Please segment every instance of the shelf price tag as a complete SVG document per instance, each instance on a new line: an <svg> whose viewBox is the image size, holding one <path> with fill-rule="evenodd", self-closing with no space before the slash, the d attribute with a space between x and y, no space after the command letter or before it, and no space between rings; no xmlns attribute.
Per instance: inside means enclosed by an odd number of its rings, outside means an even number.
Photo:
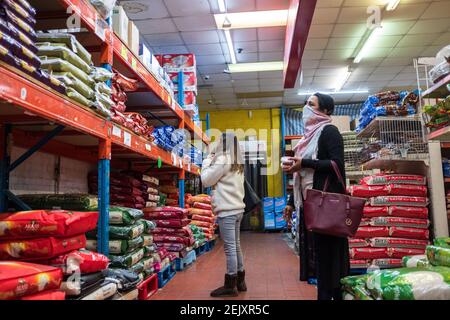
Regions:
<svg viewBox="0 0 450 320"><path fill-rule="evenodd" d="M182 168L183 168L183 162L180 158L179 160L179 167Z"/></svg>
<svg viewBox="0 0 450 320"><path fill-rule="evenodd" d="M118 127L114 125L113 126L113 132L112 132L114 136L121 138L122 136L122 130Z"/></svg>
<svg viewBox="0 0 450 320"><path fill-rule="evenodd" d="M130 147L131 147L131 134L127 132L124 132L124 144Z"/></svg>
<svg viewBox="0 0 450 320"><path fill-rule="evenodd" d="M151 145L149 144L145 144L145 149L150 152L151 150Z"/></svg>
<svg viewBox="0 0 450 320"><path fill-rule="evenodd" d="M177 159L175 154L171 153L172 162L173 166L177 166Z"/></svg>
<svg viewBox="0 0 450 320"><path fill-rule="evenodd" d="M191 164L189 161L188 166L188 171L191 171Z"/></svg>
<svg viewBox="0 0 450 320"><path fill-rule="evenodd" d="M96 15L95 18L95 34L103 41L105 41L106 37L106 29L108 26L104 20L98 17L98 15Z"/></svg>
<svg viewBox="0 0 450 320"><path fill-rule="evenodd" d="M137 62L135 58L132 58L132 62L131 65L132 63L132 67L135 71L137 67Z"/></svg>
<svg viewBox="0 0 450 320"><path fill-rule="evenodd" d="M126 46L122 44L121 52L121 56L126 60L124 61L128 61L128 51L126 47L124 47Z"/></svg>

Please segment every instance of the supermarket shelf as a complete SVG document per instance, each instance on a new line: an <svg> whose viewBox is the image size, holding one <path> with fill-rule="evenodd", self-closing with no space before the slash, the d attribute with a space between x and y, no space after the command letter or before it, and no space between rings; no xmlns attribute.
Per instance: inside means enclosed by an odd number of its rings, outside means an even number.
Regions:
<svg viewBox="0 0 450 320"><path fill-rule="evenodd" d="M377 117L370 122L366 127L357 134L357 138L367 138L378 137L380 133L380 122L383 121L394 121L398 120L407 121L420 121L420 118L416 115L412 116L398 117Z"/></svg>
<svg viewBox="0 0 450 320"><path fill-rule="evenodd" d="M441 148L448 149L450 148L450 142L441 142Z"/></svg>
<svg viewBox="0 0 450 320"><path fill-rule="evenodd" d="M285 140L291 140L300 139L304 136L298 135L300 136L295 136L295 135L293 136L285 136Z"/></svg>
<svg viewBox="0 0 450 320"><path fill-rule="evenodd" d="M423 98L444 98L450 94L450 92L448 86L450 83L450 74L448 75L433 86L427 90L423 92L422 97Z"/></svg>
<svg viewBox="0 0 450 320"><path fill-rule="evenodd" d="M362 167L363 170L371 170L375 169L388 170L397 170L402 167L409 166L413 166L410 164L414 163L419 164L426 164L428 161L425 159L420 159L419 157L412 159L373 159L363 164Z"/></svg>
<svg viewBox="0 0 450 320"><path fill-rule="evenodd" d="M428 139L431 140L438 140L442 142L450 142L450 126L449 126L442 128L432 132L428 135ZM449 146L448 144L447 147Z"/></svg>

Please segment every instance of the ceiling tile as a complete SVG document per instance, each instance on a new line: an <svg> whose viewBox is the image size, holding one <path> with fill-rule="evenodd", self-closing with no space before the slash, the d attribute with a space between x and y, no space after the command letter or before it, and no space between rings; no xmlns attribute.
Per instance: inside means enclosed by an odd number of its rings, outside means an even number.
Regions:
<svg viewBox="0 0 450 320"><path fill-rule="evenodd" d="M447 32L450 27L450 19L446 18L442 19L420 20L410 29L409 34L421 34L436 33Z"/></svg>
<svg viewBox="0 0 450 320"><path fill-rule="evenodd" d="M321 59L323 55L324 51L325 50L305 50L303 54L302 63L306 63L305 60L314 60Z"/></svg>
<svg viewBox="0 0 450 320"><path fill-rule="evenodd" d="M343 69L341 68L321 68L316 70L315 75L316 77L320 77L327 76L335 77L342 72Z"/></svg>
<svg viewBox="0 0 450 320"><path fill-rule="evenodd" d="M259 85L259 81L255 79L256 80L235 80L233 84L234 86L238 88L241 87L258 87Z"/></svg>
<svg viewBox="0 0 450 320"><path fill-rule="evenodd" d="M279 84L265 85L261 85L260 88L261 92L274 91L282 91L284 90L284 86L281 82L283 81L280 79Z"/></svg>
<svg viewBox="0 0 450 320"><path fill-rule="evenodd" d="M367 58L383 58L388 57L390 53L393 50L390 48L374 48L370 50L366 55ZM364 64L365 59L364 57L363 62ZM392 56L395 57L397 56Z"/></svg>
<svg viewBox="0 0 450 320"><path fill-rule="evenodd" d="M401 72L404 68L403 66L380 66L374 70L374 74L397 74Z"/></svg>
<svg viewBox="0 0 450 320"><path fill-rule="evenodd" d="M340 7L343 3L344 0L318 0L316 6L316 8L323 8L336 7Z"/></svg>
<svg viewBox="0 0 450 320"><path fill-rule="evenodd" d="M424 49L424 47L409 47L405 48L397 48L393 49L389 56L389 57L400 58L404 57L404 58L408 57L412 58L419 57L421 53Z"/></svg>
<svg viewBox="0 0 450 320"><path fill-rule="evenodd" d="M221 45L218 43L214 43L212 44L202 44L190 45L189 44L188 49L197 56L204 55L219 55L223 54Z"/></svg>
<svg viewBox="0 0 450 320"><path fill-rule="evenodd" d="M249 1L237 0L228 0L226 1L227 11L230 12L237 12L254 11L256 10L255 1L253 0Z"/></svg>
<svg viewBox="0 0 450 320"><path fill-rule="evenodd" d="M307 69L314 69L318 67L319 65L320 60L308 60L306 61L302 60L302 69L306 70Z"/></svg>
<svg viewBox="0 0 450 320"><path fill-rule="evenodd" d="M208 74L210 77L211 78L207 81L210 83L216 83L218 81L229 81L231 80L231 76L229 74L223 73L218 73L216 74Z"/></svg>
<svg viewBox="0 0 450 320"><path fill-rule="evenodd" d="M436 56L438 52L442 49L442 46L429 46L425 48L424 51L421 52L420 56L428 57L432 57Z"/></svg>
<svg viewBox="0 0 450 320"><path fill-rule="evenodd" d="M383 27L381 35L383 36L396 35L403 35L408 33L408 32L412 27L415 23L415 21L383 21Z"/></svg>
<svg viewBox="0 0 450 320"><path fill-rule="evenodd" d="M258 72L246 72L244 73L233 73L231 74L231 78L234 80L247 80L251 79L252 80L256 80L258 77Z"/></svg>
<svg viewBox="0 0 450 320"><path fill-rule="evenodd" d="M338 23L346 23L350 21L353 23L366 23L368 16L366 10L367 12L367 7L365 6L361 6L363 7L345 7L341 9L338 20L337 19Z"/></svg>
<svg viewBox="0 0 450 320"><path fill-rule="evenodd" d="M223 55L212 55L208 56L198 56L196 57L197 63L198 66L207 65L213 65L215 64L220 65L218 64L222 65L225 63L225 59Z"/></svg>
<svg viewBox="0 0 450 320"><path fill-rule="evenodd" d="M121 1L121 6L123 6L126 12L128 17L132 20L138 20L157 19L169 17L169 13L166 8L162 0L142 0L138 2L132 1Z"/></svg>
<svg viewBox="0 0 450 320"><path fill-rule="evenodd" d="M206 15L200 16L196 15L198 16L177 17L173 19L180 32L181 31L193 31L214 30L217 28L214 19L212 15Z"/></svg>
<svg viewBox="0 0 450 320"><path fill-rule="evenodd" d="M264 52L268 52L284 50L285 41L283 40L272 40L270 41L259 41L258 43L259 51Z"/></svg>
<svg viewBox="0 0 450 320"><path fill-rule="evenodd" d="M279 85L282 83L282 79L280 78L278 79L259 79L259 85L262 86Z"/></svg>
<svg viewBox="0 0 450 320"><path fill-rule="evenodd" d="M369 83L371 81L390 81L394 79L396 75L391 73L387 74L388 73L384 74L372 74L368 79Z"/></svg>
<svg viewBox="0 0 450 320"><path fill-rule="evenodd" d="M381 53L377 53L380 55L382 55L382 57L366 57L363 62L364 65L370 67L378 67L384 59L385 57L385 55ZM391 49L387 49L388 51L386 52L390 52ZM375 50L380 50L378 49L372 49Z"/></svg>
<svg viewBox="0 0 450 320"><path fill-rule="evenodd" d="M328 39L329 38L308 38L305 49L306 48L308 50L322 50L326 48L327 47Z"/></svg>
<svg viewBox="0 0 450 320"><path fill-rule="evenodd" d="M321 25L311 25L308 36L310 38L324 38L329 37L333 29L334 25L332 24L323 24Z"/></svg>
<svg viewBox="0 0 450 320"><path fill-rule="evenodd" d="M382 80L384 81L380 81L376 80L378 81L368 81L366 82L367 88L382 88L386 85L386 81Z"/></svg>
<svg viewBox="0 0 450 320"><path fill-rule="evenodd" d="M403 86L410 86L413 82L416 83L416 80L413 80L413 81L409 79L410 80L394 80L389 82L388 85L390 87L398 87L396 88Z"/></svg>
<svg viewBox="0 0 450 320"><path fill-rule="evenodd" d="M402 39L402 36L399 35L395 36L389 36L385 35L387 36L381 36L377 38L373 45L373 48L391 48L395 47L398 42Z"/></svg>
<svg viewBox="0 0 450 320"><path fill-rule="evenodd" d="M407 80L412 81L417 79L416 73L402 73L404 72L400 73L392 80Z"/></svg>
<svg viewBox="0 0 450 320"><path fill-rule="evenodd" d="M387 58L382 61L381 66L406 66L411 64L412 62L410 58Z"/></svg>
<svg viewBox="0 0 450 320"><path fill-rule="evenodd" d="M289 8L289 0L279 0L275 1L271 0L256 0L256 10L268 11L269 10L284 10Z"/></svg>
<svg viewBox="0 0 450 320"><path fill-rule="evenodd" d="M235 90L236 93L245 93L254 92L258 92L260 91L259 86L235 86L236 89Z"/></svg>
<svg viewBox="0 0 450 320"><path fill-rule="evenodd" d="M348 65L349 64L345 61L333 59L325 59L320 61L319 65L321 69L322 68L335 67L335 68L340 67L344 67ZM303 68L305 68L305 64L303 62L302 64Z"/></svg>
<svg viewBox="0 0 450 320"><path fill-rule="evenodd" d="M214 85L214 86L211 90L210 88L211 95L220 94L228 94L233 95L234 93L234 89L231 87L220 86L224 83L231 83L228 81L222 81L220 82L216 82L220 85L218 86Z"/></svg>
<svg viewBox="0 0 450 320"><path fill-rule="evenodd" d="M208 31L186 32L182 32L181 35L186 44L190 45L197 44L206 44L219 43L219 39L218 32L215 30L212 30Z"/></svg>
<svg viewBox="0 0 450 320"><path fill-rule="evenodd" d="M258 42L256 41L249 41L245 42L234 42L234 46L236 51L240 48L241 49L243 49L242 53L254 53L258 52Z"/></svg>
<svg viewBox="0 0 450 320"><path fill-rule="evenodd" d="M313 69L302 69L303 75L303 77L309 77L314 76L316 72L319 69L315 69L315 68Z"/></svg>
<svg viewBox="0 0 450 320"><path fill-rule="evenodd" d="M335 23L338 17L340 9L338 8L316 8L314 14L312 21L312 24L322 24Z"/></svg>
<svg viewBox="0 0 450 320"><path fill-rule="evenodd" d="M421 17L421 19L429 19L446 18L450 18L450 2L448 1L436 1L432 3L431 4Z"/></svg>
<svg viewBox="0 0 450 320"><path fill-rule="evenodd" d="M236 42L257 41L257 32L255 28L252 28L248 29L235 29L231 31L231 35L234 42Z"/></svg>
<svg viewBox="0 0 450 320"><path fill-rule="evenodd" d="M397 47L412 47L420 45L424 45L427 46L432 44L439 36L439 34L423 34L419 35L407 35L403 37L397 45Z"/></svg>
<svg viewBox="0 0 450 320"><path fill-rule="evenodd" d="M280 52L261 52L259 55L259 62L282 61L283 61L284 57L284 55L283 51L278 51Z"/></svg>
<svg viewBox="0 0 450 320"><path fill-rule="evenodd" d="M261 41L270 40L284 40L285 38L286 31L286 27L268 27L264 28L258 28L257 32L258 38L258 40L263 40Z"/></svg>
<svg viewBox="0 0 450 320"><path fill-rule="evenodd" d="M322 58L325 59L335 59L340 60L340 59L344 60L350 58L352 55L354 50L352 49L342 49L340 50L325 50L324 54Z"/></svg>
<svg viewBox="0 0 450 320"><path fill-rule="evenodd" d="M342 24L336 24L332 34L333 37L359 37L359 38L363 36L367 30L366 24L364 23L357 24L353 23L352 24L344 23Z"/></svg>
<svg viewBox="0 0 450 320"><path fill-rule="evenodd" d="M443 46L449 44L450 42L450 32L447 32L443 34L433 42L433 45L439 45Z"/></svg>
<svg viewBox="0 0 450 320"><path fill-rule="evenodd" d="M208 0L202 0L190 1L188 6L185 1L181 0L165 0L165 3L172 17L195 15L205 14L210 14L211 9L209 5Z"/></svg>
<svg viewBox="0 0 450 320"><path fill-rule="evenodd" d="M226 64L219 64L217 65L203 65L197 66L198 71L202 74L206 74L221 73L228 68Z"/></svg>
<svg viewBox="0 0 450 320"><path fill-rule="evenodd" d="M386 4L387 0L345 0L343 4L344 7L352 7L361 6L365 7L378 5L379 6L383 6Z"/></svg>
<svg viewBox="0 0 450 320"><path fill-rule="evenodd" d="M355 49L358 45L361 40L361 38L355 37L350 38L344 37L341 37L337 38L332 38L329 40L327 48L330 49Z"/></svg>
<svg viewBox="0 0 450 320"><path fill-rule="evenodd" d="M184 45L184 43L179 34L180 33L168 33L166 34L160 34L144 35L143 38L147 41L150 46L179 45Z"/></svg>
<svg viewBox="0 0 450 320"><path fill-rule="evenodd" d="M153 46L154 53L159 54L186 54L191 52L184 46L171 46L157 47Z"/></svg>
<svg viewBox="0 0 450 320"><path fill-rule="evenodd" d="M258 60L258 54L256 53L243 53L241 54L237 54L236 58L237 58L238 63L244 63L257 62Z"/></svg>
<svg viewBox="0 0 450 320"><path fill-rule="evenodd" d="M143 35L154 34L158 34L178 32L177 26L174 23L171 18L168 18L164 19L151 19L139 21L136 21L136 25Z"/></svg>
<svg viewBox="0 0 450 320"><path fill-rule="evenodd" d="M261 79L269 79L277 78L281 79L283 76L283 71L269 71L265 72L259 72L258 74L258 78Z"/></svg>
<svg viewBox="0 0 450 320"><path fill-rule="evenodd" d="M406 20L417 20L427 8L430 5L427 3L420 3L418 4L400 4L396 10L390 12L386 10L383 14L383 18L391 21Z"/></svg>

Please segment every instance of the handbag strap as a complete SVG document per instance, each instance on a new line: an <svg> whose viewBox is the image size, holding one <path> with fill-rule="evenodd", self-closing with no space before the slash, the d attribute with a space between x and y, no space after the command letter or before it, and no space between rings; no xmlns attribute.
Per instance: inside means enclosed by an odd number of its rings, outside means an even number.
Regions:
<svg viewBox="0 0 450 320"><path fill-rule="evenodd" d="M346 187L346 186L342 176L340 170L338 166L334 160L331 160L331 164L336 175L339 181L342 185L345 191ZM328 176L325 182L324 189L323 191L325 192L328 190L329 182L329 176Z"/></svg>

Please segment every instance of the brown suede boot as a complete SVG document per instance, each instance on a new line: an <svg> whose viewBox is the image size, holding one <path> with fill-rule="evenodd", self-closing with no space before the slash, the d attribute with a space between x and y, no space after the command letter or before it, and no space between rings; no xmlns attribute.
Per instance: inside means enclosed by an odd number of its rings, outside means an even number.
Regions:
<svg viewBox="0 0 450 320"><path fill-rule="evenodd" d="M241 292L243 292L247 291L247 287L245 281L245 270L243 271L238 271L237 276L237 290Z"/></svg>
<svg viewBox="0 0 450 320"><path fill-rule="evenodd" d="M211 297L234 297L238 296L237 285L237 275L235 274L233 275L225 274L225 277L224 286L217 289L211 292Z"/></svg>

